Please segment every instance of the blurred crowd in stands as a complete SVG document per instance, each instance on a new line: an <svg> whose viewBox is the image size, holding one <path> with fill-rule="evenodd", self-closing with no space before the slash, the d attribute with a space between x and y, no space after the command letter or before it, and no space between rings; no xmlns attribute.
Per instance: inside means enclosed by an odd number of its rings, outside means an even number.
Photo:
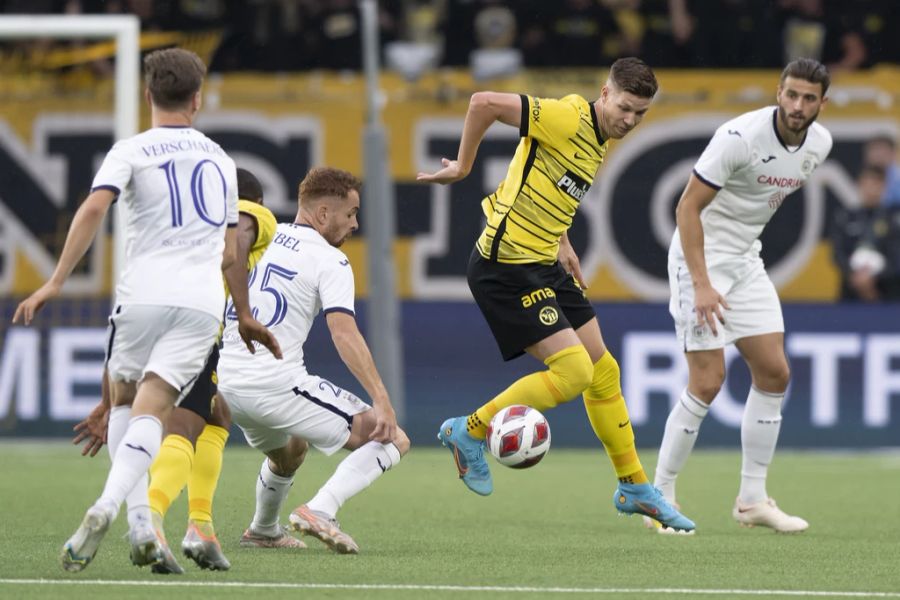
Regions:
<svg viewBox="0 0 900 600"><path fill-rule="evenodd" d="M894 16L897 0L378 0L380 35L387 59L404 65L467 66L478 60L523 67L591 66L608 65L619 56L638 55L655 67L744 68L771 68L799 55L820 59L834 69L859 69L883 62L900 62L900 19ZM287 71L310 69L359 69L361 64L361 26L358 0L0 0L0 13L88 14L131 13L140 16L143 30L185 31L218 30L224 35L211 63L214 71L248 70Z"/></svg>
<svg viewBox="0 0 900 600"><path fill-rule="evenodd" d="M885 135L872 138L864 145L862 167L857 175L856 184L858 205L853 208L842 207L837 210L832 223L831 234L835 263L841 271L841 301L900 301L900 167L897 163L896 139Z"/></svg>
<svg viewBox="0 0 900 600"><path fill-rule="evenodd" d="M639 56L657 68L778 68L796 56L814 57L835 71L865 69L881 63L900 64L900 18L896 17L898 0L378 0L378 22L385 65L413 79L429 69L444 67L470 67L476 77L509 74L521 68L590 67L606 66L621 56ZM211 71L299 71L313 69L354 70L361 69L361 18L358 0L0 0L0 14L135 14L140 18L143 32L218 32L211 56ZM882 135L866 142L856 182L857 204L837 209L829 225L835 263L842 273L841 299L848 301L900 300L900 168L897 163L896 139Z"/></svg>

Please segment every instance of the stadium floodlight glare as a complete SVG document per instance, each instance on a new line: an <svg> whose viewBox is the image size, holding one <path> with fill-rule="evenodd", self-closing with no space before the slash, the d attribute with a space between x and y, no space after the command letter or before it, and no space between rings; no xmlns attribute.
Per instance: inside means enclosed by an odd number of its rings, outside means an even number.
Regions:
<svg viewBox="0 0 900 600"><path fill-rule="evenodd" d="M97 15L93 16L73 15L56 16L36 15L2 15L0 19L0 39L56 38L61 39L100 39L115 38L114 103L114 137L117 141L137 134L139 113L140 23L136 15ZM120 234L121 203L116 204L120 206L114 213L114 255L113 260L114 282L118 280L124 254L124 236Z"/></svg>

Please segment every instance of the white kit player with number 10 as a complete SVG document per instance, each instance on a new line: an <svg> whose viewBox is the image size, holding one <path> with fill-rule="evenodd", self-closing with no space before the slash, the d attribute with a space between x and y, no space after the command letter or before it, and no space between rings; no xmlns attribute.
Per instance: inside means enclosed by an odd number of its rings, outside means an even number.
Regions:
<svg viewBox="0 0 900 600"><path fill-rule="evenodd" d="M196 54L176 47L149 53L144 61L147 100L151 110L151 130L118 142L108 154L95 178L92 190L74 216L58 265L49 281L18 306L13 320L28 323L45 302L59 294L62 285L97 233L111 204L118 199L124 207L126 250L124 270L116 290L116 306L110 319L107 361L113 406L109 416L108 445L113 461L102 495L87 511L79 528L65 543L60 557L63 569L81 572L93 559L104 535L127 499L132 562L138 566L152 565L154 572L182 573L168 548L164 536L153 528L147 496L147 471L160 449L164 422L180 397L199 375L218 332L224 301L222 269L234 262L238 216L236 167L222 148L191 127L201 105L201 88L207 68ZM260 341L277 354L277 343L268 331L252 318L244 300L239 303L243 337L249 342ZM246 286L246 280L230 272L226 275L233 290Z"/></svg>
<svg viewBox="0 0 900 600"><path fill-rule="evenodd" d="M107 155L94 179L92 189L108 189L117 194L125 209L126 258L121 278L116 289L117 303L121 305L135 304L191 308L208 314L217 320L221 318L225 300L221 268L225 227L234 227L238 220L236 166L219 145L194 128L186 126L164 126L153 128L116 144Z"/></svg>
<svg viewBox="0 0 900 600"><path fill-rule="evenodd" d="M201 370L216 336L225 301L221 264L225 229L238 223L236 165L217 144L195 129L186 127L156 127L116 144L108 154L94 180L93 189L110 189L117 193L125 209L126 258L122 274L116 289L116 306L111 317L108 365L111 380L140 380L145 370L155 372L174 387L183 390ZM177 313L197 321L197 325L186 328L166 327L170 315ZM191 309L173 312L170 308Z"/></svg>

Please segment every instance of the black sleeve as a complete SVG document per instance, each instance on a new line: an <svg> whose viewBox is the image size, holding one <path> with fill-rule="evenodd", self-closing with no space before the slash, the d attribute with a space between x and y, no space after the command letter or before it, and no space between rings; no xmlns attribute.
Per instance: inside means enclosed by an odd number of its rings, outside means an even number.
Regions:
<svg viewBox="0 0 900 600"><path fill-rule="evenodd" d="M521 104L522 102L521 111L519 134L521 138L529 135L529 103L528 98L525 94L520 94Z"/></svg>

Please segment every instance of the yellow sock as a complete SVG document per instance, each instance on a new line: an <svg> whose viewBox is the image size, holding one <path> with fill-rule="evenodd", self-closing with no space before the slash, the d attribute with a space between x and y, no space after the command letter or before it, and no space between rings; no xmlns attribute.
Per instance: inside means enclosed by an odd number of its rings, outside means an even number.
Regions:
<svg viewBox="0 0 900 600"><path fill-rule="evenodd" d="M194 452L194 448L189 440L179 435L167 435L163 441L158 454L150 469L150 483L148 494L151 509L164 517L170 505L177 497L188 481L192 471Z"/></svg>
<svg viewBox="0 0 900 600"><path fill-rule="evenodd" d="M194 467L188 487L189 503L189 518L194 521L205 522L212 522L212 503L222 466L224 448L229 435L229 431L221 427L207 424L197 440Z"/></svg>
<svg viewBox="0 0 900 600"><path fill-rule="evenodd" d="M613 356L607 351L594 365L592 383L584 394L584 402L587 414L595 433L602 443L613 465L619 480L624 483L647 483L649 480L640 462L635 446L634 435L625 401L621 392L619 367Z"/></svg>
<svg viewBox="0 0 900 600"><path fill-rule="evenodd" d="M513 405L525 405L545 411L559 404L570 400L582 392L590 382L591 374L591 363L589 355L583 345L576 345L562 350L550 356L544 362L550 369L527 375L518 380L497 396L470 415L467 420L467 432L477 439L485 439L486 430L491 418L504 408Z"/></svg>

